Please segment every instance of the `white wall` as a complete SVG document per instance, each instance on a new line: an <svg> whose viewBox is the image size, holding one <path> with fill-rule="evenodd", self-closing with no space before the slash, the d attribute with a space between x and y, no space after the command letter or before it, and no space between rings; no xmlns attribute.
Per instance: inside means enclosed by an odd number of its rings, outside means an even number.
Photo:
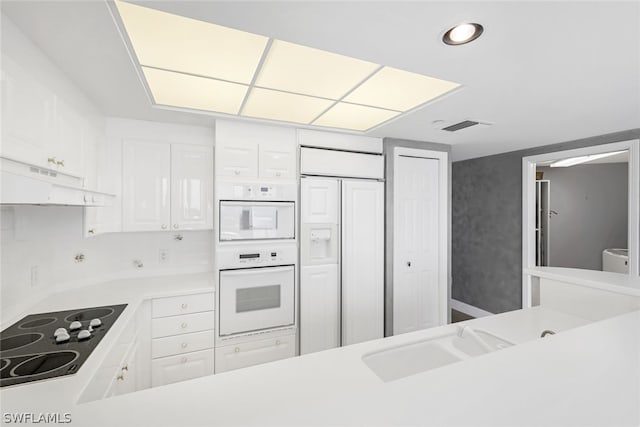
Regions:
<svg viewBox="0 0 640 427"><path fill-rule="evenodd" d="M33 206L12 206L0 208L0 310L0 321L3 325L38 301L57 291L127 277L163 275L167 274L212 271L213 261L213 231L181 232L183 241L174 240L175 233L168 232L146 233L111 233L89 238L83 238L83 209L78 207ZM128 137L169 142L200 144L213 144L213 122L211 127L186 126L119 119L105 118L91 101L28 39L6 17L2 15L2 54L8 56L58 96L78 110L101 134L98 151L98 177L91 177L91 185L105 191L120 194L121 140ZM113 208L104 208L107 220L114 221L113 229L118 230L121 204L118 196ZM168 251L168 262L160 264L159 259L160 249ZM85 254L85 261L77 264L73 258L79 253ZM145 266L141 269L134 268L133 259L141 260ZM37 283L32 287L32 269L37 269Z"/></svg>

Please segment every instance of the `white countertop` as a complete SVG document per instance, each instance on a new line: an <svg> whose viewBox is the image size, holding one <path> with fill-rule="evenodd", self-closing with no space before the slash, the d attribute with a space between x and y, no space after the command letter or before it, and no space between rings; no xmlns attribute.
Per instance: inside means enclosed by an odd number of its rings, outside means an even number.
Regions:
<svg viewBox="0 0 640 427"><path fill-rule="evenodd" d="M640 311L596 323L540 307L471 320L465 323L519 344L509 348L387 383L382 382L360 359L369 352L433 337L457 329L454 324L317 353L82 404L76 403L83 389L141 301L146 298L213 290L210 275L128 281L84 289L64 302L42 302L37 310L65 309L83 306L126 302L130 305L78 373L73 376L2 389L0 393L2 412L71 413L72 426L86 426L317 425L553 426L640 425ZM540 331L550 329L560 333L539 340Z"/></svg>
<svg viewBox="0 0 640 427"><path fill-rule="evenodd" d="M610 272L569 268L553 267L535 267L524 269L524 273L534 276L544 278L566 282L593 288L602 289L622 294L636 296L640 296L640 277Z"/></svg>

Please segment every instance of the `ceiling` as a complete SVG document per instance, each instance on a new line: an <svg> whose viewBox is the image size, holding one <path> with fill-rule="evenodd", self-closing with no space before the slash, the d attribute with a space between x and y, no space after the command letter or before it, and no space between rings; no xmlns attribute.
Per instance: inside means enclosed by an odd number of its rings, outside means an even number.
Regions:
<svg viewBox="0 0 640 427"><path fill-rule="evenodd" d="M265 1L144 1L135 3L173 13L414 72L461 83L463 88L420 109L369 132L371 136L391 137L452 144L454 161L631 129L640 128L640 2L588 2L528 2L326 1L285 2ZM210 125L212 116L164 110L152 107L138 78L106 4L102 1L5 1L1 5L3 12L55 62L94 102L106 115L151 120ZM483 36L471 44L453 47L444 45L440 39L445 30L456 24L469 21L481 23L485 29ZM443 127L466 119L479 120L493 125L472 127L453 133L442 131Z"/></svg>

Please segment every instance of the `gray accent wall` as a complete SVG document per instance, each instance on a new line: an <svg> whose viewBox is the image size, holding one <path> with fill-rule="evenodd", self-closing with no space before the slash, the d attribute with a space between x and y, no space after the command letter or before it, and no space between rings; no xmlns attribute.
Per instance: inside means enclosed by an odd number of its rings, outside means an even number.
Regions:
<svg viewBox="0 0 640 427"><path fill-rule="evenodd" d="M536 170L544 172L544 179L550 181L550 209L558 213L550 216L549 239L549 266L598 270L602 270L602 250L609 248L628 248L628 163L604 163L602 164L586 164L563 168L540 167Z"/></svg>
<svg viewBox="0 0 640 427"><path fill-rule="evenodd" d="M455 162L452 167L452 298L493 313L498 313L521 308L522 294L522 158L533 155L640 138L640 128L616 133L512 152Z"/></svg>
<svg viewBox="0 0 640 427"><path fill-rule="evenodd" d="M388 138L384 138L383 143L383 152L385 156L385 336L389 336L393 335L393 250L394 241L393 228L394 174L393 153L394 147L403 147L436 151L451 153L451 145L400 139ZM451 188L451 175L450 173L449 184L449 188ZM449 214L451 211L451 203L449 203Z"/></svg>

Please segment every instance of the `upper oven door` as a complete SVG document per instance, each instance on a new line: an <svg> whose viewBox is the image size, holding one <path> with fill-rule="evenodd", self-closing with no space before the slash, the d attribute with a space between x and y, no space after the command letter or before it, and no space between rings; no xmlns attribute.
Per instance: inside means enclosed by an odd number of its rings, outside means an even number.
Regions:
<svg viewBox="0 0 640 427"><path fill-rule="evenodd" d="M280 267L268 267L233 270L224 270L220 272L219 301L219 308L220 318L219 325L220 335L224 336L278 327L293 325L295 316L295 274L294 266L284 266Z"/></svg>
<svg viewBox="0 0 640 427"><path fill-rule="evenodd" d="M220 201L220 213L219 217L220 223L220 241L232 241L274 239L295 239L295 207L294 202L253 202L231 201Z"/></svg>

